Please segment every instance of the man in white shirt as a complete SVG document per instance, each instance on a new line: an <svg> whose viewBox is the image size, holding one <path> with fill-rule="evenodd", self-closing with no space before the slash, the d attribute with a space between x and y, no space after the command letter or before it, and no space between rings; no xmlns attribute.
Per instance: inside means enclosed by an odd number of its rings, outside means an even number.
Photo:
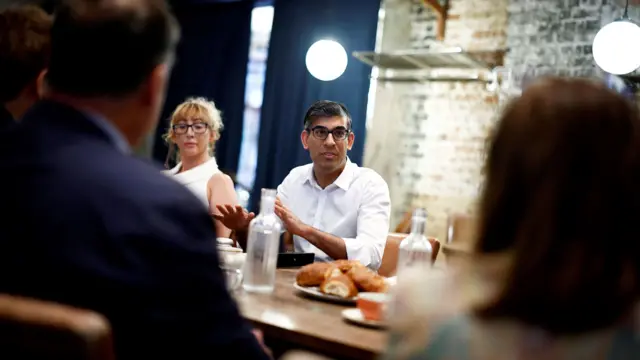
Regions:
<svg viewBox="0 0 640 360"><path fill-rule="evenodd" d="M293 239L295 250L299 252L314 252L316 261L328 261L340 259L358 260L372 269L377 269L380 265L389 228L390 200L388 187L384 179L373 170L360 167L349 160L347 153L353 146L355 136L351 130L351 116L344 105L330 101L318 101L309 108L304 119L304 129L301 134L301 140L304 148L309 151L313 163L293 169L278 188L278 199L275 210ZM228 227L236 230L239 239L254 215L239 207L227 205L217 207L220 214L215 216Z"/></svg>

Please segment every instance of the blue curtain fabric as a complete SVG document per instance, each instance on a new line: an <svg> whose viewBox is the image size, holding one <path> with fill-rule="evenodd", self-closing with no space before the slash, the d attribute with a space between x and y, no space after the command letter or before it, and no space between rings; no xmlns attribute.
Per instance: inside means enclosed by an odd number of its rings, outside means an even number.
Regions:
<svg viewBox="0 0 640 360"><path fill-rule="evenodd" d="M280 183L292 168L310 162L309 154L301 147L300 134L303 128L303 117L307 108L316 100L330 100L342 102L349 108L353 118L353 128L356 137L354 146L349 155L352 161L361 164L364 146L366 113L371 67L360 62L350 55L354 51L374 51L380 0L274 0L274 19L269 49L261 118L256 179L251 198L251 209L258 209L261 188L274 188ZM323 39L331 39L341 43L349 55L349 61L345 73L335 81L325 82L316 79L307 71L305 63L306 52L313 43Z"/></svg>
<svg viewBox="0 0 640 360"><path fill-rule="evenodd" d="M223 171L233 173L237 171L242 134L244 107L245 86L251 30L251 14L254 4L254 0L216 1L173 1L173 10L182 28L182 38L177 51L177 60L174 67L162 116L156 132L153 156L154 160L164 163L168 150L167 144L162 140L162 135L167 131L170 116L175 107L189 97L202 96L215 101L216 105L222 112L224 128L215 150L218 164Z"/></svg>

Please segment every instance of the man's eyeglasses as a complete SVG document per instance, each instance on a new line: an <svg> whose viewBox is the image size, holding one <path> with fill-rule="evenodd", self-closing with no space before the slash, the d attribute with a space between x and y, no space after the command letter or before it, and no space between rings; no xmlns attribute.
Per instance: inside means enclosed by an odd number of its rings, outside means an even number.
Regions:
<svg viewBox="0 0 640 360"><path fill-rule="evenodd" d="M307 129L314 137L320 140L326 140L330 133L335 141L344 140L349 134L351 131L343 127L338 127L331 130L323 126L316 126L312 128Z"/></svg>
<svg viewBox="0 0 640 360"><path fill-rule="evenodd" d="M208 124L204 123L196 123L191 125L187 124L177 124L172 126L174 133L180 135L185 134L187 133L189 128L193 128L192 129L195 134L203 134L207 131L208 127Z"/></svg>

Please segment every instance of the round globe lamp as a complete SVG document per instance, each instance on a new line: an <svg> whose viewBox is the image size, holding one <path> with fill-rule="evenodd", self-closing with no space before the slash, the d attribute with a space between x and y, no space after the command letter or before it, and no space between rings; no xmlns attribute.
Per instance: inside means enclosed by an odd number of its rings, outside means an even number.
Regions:
<svg viewBox="0 0 640 360"><path fill-rule="evenodd" d="M620 75L631 73L640 67L640 27L634 23L625 19L621 19L613 22L603 27L595 36L592 48L594 59L597 65L603 70L611 74Z"/></svg>
<svg viewBox="0 0 640 360"><path fill-rule="evenodd" d="M347 52L341 44L335 41L334 40L320 40L311 45L307 52L305 61L307 69L312 76L321 81L332 81L338 78L345 72L348 62Z"/></svg>

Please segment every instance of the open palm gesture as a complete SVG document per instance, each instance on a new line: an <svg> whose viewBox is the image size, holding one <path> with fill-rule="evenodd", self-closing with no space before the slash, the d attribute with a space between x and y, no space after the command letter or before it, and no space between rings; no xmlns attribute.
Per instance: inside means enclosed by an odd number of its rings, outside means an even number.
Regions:
<svg viewBox="0 0 640 360"><path fill-rule="evenodd" d="M211 215L217 220L220 221L223 225L229 229L234 230L240 230L248 228L250 222L255 216L254 212L249 212L243 208L239 205L234 206L232 205L216 205L216 209L220 213Z"/></svg>

